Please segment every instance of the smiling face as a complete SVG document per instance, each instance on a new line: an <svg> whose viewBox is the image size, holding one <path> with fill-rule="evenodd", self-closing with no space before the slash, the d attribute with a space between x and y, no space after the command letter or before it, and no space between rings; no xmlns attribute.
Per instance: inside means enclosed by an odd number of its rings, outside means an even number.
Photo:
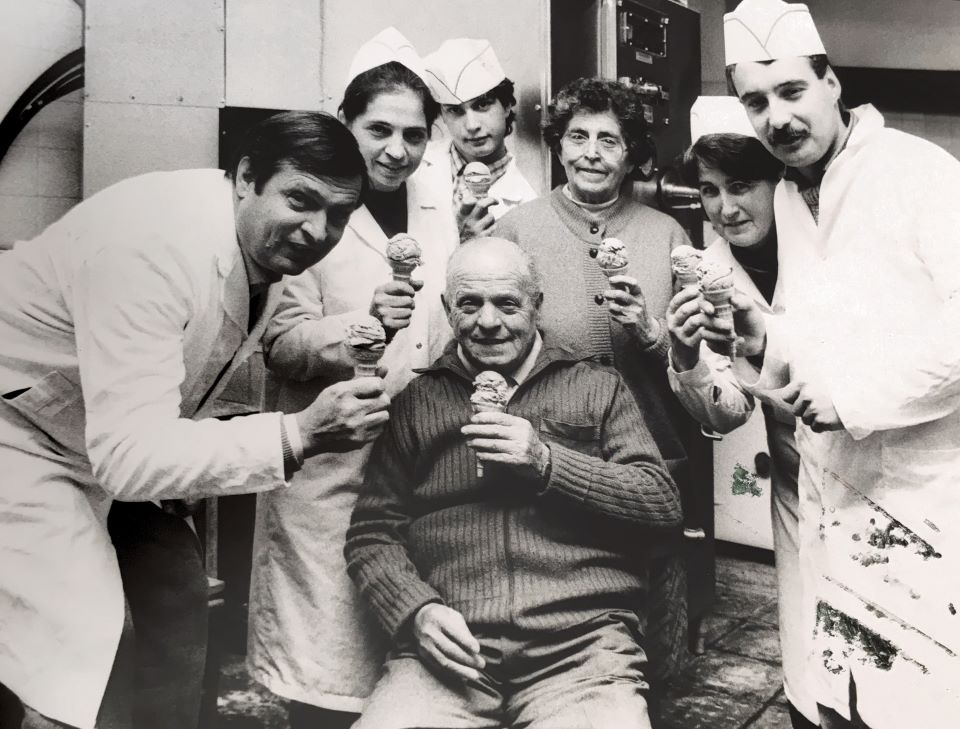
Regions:
<svg viewBox="0 0 960 729"><path fill-rule="evenodd" d="M578 111L569 121L559 146L559 159L565 170L571 194L576 201L588 203L604 203L612 200L617 196L620 185L633 168L619 122L611 111L602 112Z"/></svg>
<svg viewBox="0 0 960 729"><path fill-rule="evenodd" d="M441 114L455 146L468 162L479 161L486 163L494 162L502 158L506 151L504 140L506 136L507 122L510 108L506 107L490 92L458 105L446 104L441 106Z"/></svg>
<svg viewBox="0 0 960 729"><path fill-rule="evenodd" d="M808 57L792 57L766 63L748 62L740 63L735 66L732 77L734 86L760 139L770 152L785 164L802 170L810 168L827 159L839 140L842 124L838 103L840 98L840 85L832 69L828 68L823 78L818 78Z"/></svg>
<svg viewBox="0 0 960 729"><path fill-rule="evenodd" d="M478 370L490 369L506 374L512 373L528 355L535 341L542 297L532 280L526 262L513 244L493 239L479 239L465 245L451 260L446 289L443 299L449 322L467 360Z"/></svg>
<svg viewBox="0 0 960 729"><path fill-rule="evenodd" d="M301 171L289 164L282 165L257 191L248 160L244 157L239 164L235 184L235 219L239 245L247 257L263 270L279 279L280 275L297 275L326 256L339 241L350 216L358 205L361 187L361 178L322 178Z"/></svg>
<svg viewBox="0 0 960 729"><path fill-rule="evenodd" d="M698 162L700 196L706 214L715 231L732 245L748 248L763 244L773 228L774 220L773 198L776 182L765 180L737 180L718 169L707 166Z"/></svg>
<svg viewBox="0 0 960 729"><path fill-rule="evenodd" d="M414 91L405 87L379 93L370 100L365 110L349 122L345 122L357 140L361 152L366 162L371 187L377 191L388 192L397 190L401 185L419 166L425 151L429 136L422 100Z"/></svg>

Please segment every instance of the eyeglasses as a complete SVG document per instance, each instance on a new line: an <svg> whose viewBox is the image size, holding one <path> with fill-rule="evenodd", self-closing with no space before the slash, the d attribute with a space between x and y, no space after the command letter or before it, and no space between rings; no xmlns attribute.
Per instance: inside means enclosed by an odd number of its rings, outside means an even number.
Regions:
<svg viewBox="0 0 960 729"><path fill-rule="evenodd" d="M604 153L611 154L622 154L625 149L624 142L619 138L608 136L604 136L595 139L597 149ZM586 147L590 141L590 137L586 134L576 131L565 132L562 138L563 142L576 149L581 149Z"/></svg>

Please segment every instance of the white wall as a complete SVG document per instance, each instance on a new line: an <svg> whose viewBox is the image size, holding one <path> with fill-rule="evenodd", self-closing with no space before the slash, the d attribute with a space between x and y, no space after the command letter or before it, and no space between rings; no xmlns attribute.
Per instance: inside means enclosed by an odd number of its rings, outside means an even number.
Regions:
<svg viewBox="0 0 960 729"><path fill-rule="evenodd" d="M490 40L505 72L516 84L519 125L508 141L520 166L534 187L547 188L538 126L540 113L536 106L542 103L541 93L548 65L546 61L546 3L539 0L419 0L415 2L389 0L324 0L323 26L324 40L321 70L325 109L334 112L341 99L351 58L358 47L382 29L391 25L397 27L414 45L422 56L434 51L444 39L460 37L485 38Z"/></svg>
<svg viewBox="0 0 960 729"><path fill-rule="evenodd" d="M80 92L75 92L51 104L36 115L18 136L0 164L0 249L17 241L31 238L80 200L80 153L82 130L82 101ZM82 11L73 0L33 0L29 2L0 2L0 116L5 115L18 98L35 79L60 58L82 45Z"/></svg>
<svg viewBox="0 0 960 729"><path fill-rule="evenodd" d="M836 65L893 68L960 70L960 3L956 0L806 0L832 62Z"/></svg>

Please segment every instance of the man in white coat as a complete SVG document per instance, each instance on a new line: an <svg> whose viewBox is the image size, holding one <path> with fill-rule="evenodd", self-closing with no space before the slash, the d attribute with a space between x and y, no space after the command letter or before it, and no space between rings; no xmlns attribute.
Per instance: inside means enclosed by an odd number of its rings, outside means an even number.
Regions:
<svg viewBox="0 0 960 729"><path fill-rule="evenodd" d="M537 194L520 171L515 159L506 147L505 138L512 132L516 118L514 84L505 74L488 40L461 38L444 41L438 49L424 58L426 77L435 100L441 105L441 113L449 138L437 141L428 151L428 160L448 169L453 202L462 241L488 234L496 221L513 207L536 198ZM478 200L466 191L463 179L464 168L471 162L481 162L489 167L493 181L488 196Z"/></svg>
<svg viewBox="0 0 960 729"><path fill-rule="evenodd" d="M105 521L112 500L137 501L201 497L281 489L307 456L354 448L376 436L386 420L387 400L379 377L332 385L302 411L288 416L267 413L221 421L205 417L205 410L256 344L282 288L281 276L298 273L324 257L337 243L365 185L364 162L350 133L330 115L298 112L274 116L253 128L242 144L232 175L208 169L152 173L120 182L83 202L33 240L0 257L0 458L5 477L0 488L0 680L24 705L23 727L129 727L133 720L122 707L130 668L114 661L125 620L124 593Z"/></svg>
<svg viewBox="0 0 960 729"><path fill-rule="evenodd" d="M746 0L724 18L728 76L763 144L789 168L774 197L786 315L765 317L745 296L734 300L744 355L764 354L763 370L747 384L763 399L788 403L804 425L798 427L801 553L809 647L809 671L824 726L866 726L876 729L911 726L939 729L955 726L960 710L960 532L954 527L960 515L960 305L960 268L955 261L960 242L960 162L924 140L885 127L881 115L869 104L847 112L840 100L840 86L806 6L775 0Z"/></svg>

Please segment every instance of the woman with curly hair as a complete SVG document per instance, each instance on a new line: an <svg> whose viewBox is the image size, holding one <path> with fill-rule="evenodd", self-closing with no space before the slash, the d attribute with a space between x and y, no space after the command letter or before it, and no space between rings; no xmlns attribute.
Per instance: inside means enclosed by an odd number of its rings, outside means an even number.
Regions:
<svg viewBox="0 0 960 729"><path fill-rule="evenodd" d="M582 77L563 87L549 108L542 135L564 168L568 180L548 195L515 208L498 221L495 234L516 242L535 258L544 280L541 322L545 335L554 342L560 341L620 373L639 404L662 455L682 493L690 491L687 456L679 434L689 421L666 382L666 357L671 340L663 318L672 293L670 254L673 247L690 242L675 220L639 202L633 192L631 173L651 159L653 152L639 94L622 83ZM670 673L686 641L686 582L673 534L638 541L640 557L650 566L651 585L645 643L654 679ZM629 272L608 278L596 260L601 243L609 237L621 240L629 263Z"/></svg>

